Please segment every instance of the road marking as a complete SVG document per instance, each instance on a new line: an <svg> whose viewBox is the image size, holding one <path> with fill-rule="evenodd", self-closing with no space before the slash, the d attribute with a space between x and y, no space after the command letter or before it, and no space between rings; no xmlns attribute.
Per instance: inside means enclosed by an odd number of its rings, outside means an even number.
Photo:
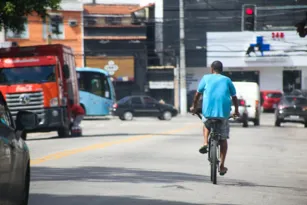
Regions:
<svg viewBox="0 0 307 205"><path fill-rule="evenodd" d="M149 135L135 136L124 139L96 144L80 148L69 150L67 150L48 155L41 158L31 160L31 166L36 165L38 165L48 161L61 159L62 158L76 154L78 154L83 152L97 150L97 149L101 149L115 145L133 142L136 141L153 137L159 135L175 134L178 133L194 128L199 127L199 124L195 124L191 125L185 126L179 129L172 130L160 133Z"/></svg>

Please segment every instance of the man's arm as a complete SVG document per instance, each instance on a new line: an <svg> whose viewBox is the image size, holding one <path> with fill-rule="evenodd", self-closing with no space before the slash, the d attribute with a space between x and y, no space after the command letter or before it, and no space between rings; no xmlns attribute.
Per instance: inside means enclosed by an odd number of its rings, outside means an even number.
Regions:
<svg viewBox="0 0 307 205"><path fill-rule="evenodd" d="M200 82L198 86L197 91L195 94L194 99L192 105L192 110L190 110L194 113L198 112L197 111L197 105L201 96L205 89L206 82L205 81L205 77L203 77Z"/></svg>
<svg viewBox="0 0 307 205"><path fill-rule="evenodd" d="M232 96L232 101L234 105L235 109L235 114L238 114L239 113L238 106L238 100L236 95L234 96Z"/></svg>
<svg viewBox="0 0 307 205"><path fill-rule="evenodd" d="M197 105L202 94L200 92L196 92L194 96L194 98L192 106L193 107L196 109L197 107Z"/></svg>

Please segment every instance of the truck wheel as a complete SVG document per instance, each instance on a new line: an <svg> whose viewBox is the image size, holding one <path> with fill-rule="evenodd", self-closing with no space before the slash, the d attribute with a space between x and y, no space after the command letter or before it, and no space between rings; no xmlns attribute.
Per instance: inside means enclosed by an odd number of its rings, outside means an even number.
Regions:
<svg viewBox="0 0 307 205"><path fill-rule="evenodd" d="M275 121L275 125L276 127L280 127L281 123L280 120L276 119Z"/></svg>
<svg viewBox="0 0 307 205"><path fill-rule="evenodd" d="M70 132L69 128L65 127L61 127L63 128L58 129L58 136L61 138L69 137L70 133Z"/></svg>

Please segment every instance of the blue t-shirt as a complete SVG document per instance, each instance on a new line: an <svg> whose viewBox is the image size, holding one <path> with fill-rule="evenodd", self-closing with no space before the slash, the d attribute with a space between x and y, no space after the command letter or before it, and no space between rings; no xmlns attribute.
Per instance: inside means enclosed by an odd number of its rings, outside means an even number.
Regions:
<svg viewBox="0 0 307 205"><path fill-rule="evenodd" d="M203 94L203 98L202 113L206 118L229 118L231 109L231 96L236 96L236 90L230 78L220 74L207 74L209 75L204 75L199 84L198 88L198 92Z"/></svg>

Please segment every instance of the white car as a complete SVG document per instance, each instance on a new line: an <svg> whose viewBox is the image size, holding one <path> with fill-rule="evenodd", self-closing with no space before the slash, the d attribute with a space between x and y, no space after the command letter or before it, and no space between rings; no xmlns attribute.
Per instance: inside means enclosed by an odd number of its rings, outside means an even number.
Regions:
<svg viewBox="0 0 307 205"><path fill-rule="evenodd" d="M245 101L247 106L246 106L248 114L248 119L253 122L255 126L259 126L260 124L260 115L261 111L260 100L260 89L258 84L253 82L233 82L237 92L237 96L241 96Z"/></svg>
<svg viewBox="0 0 307 205"><path fill-rule="evenodd" d="M234 123L242 123L242 127L248 127L248 114L246 102L243 98L239 97L241 98L238 98L238 107L240 115L240 117L239 117L235 120L231 118L229 121L229 122ZM233 104L232 105L231 109L231 113L233 116L235 109L235 108Z"/></svg>

